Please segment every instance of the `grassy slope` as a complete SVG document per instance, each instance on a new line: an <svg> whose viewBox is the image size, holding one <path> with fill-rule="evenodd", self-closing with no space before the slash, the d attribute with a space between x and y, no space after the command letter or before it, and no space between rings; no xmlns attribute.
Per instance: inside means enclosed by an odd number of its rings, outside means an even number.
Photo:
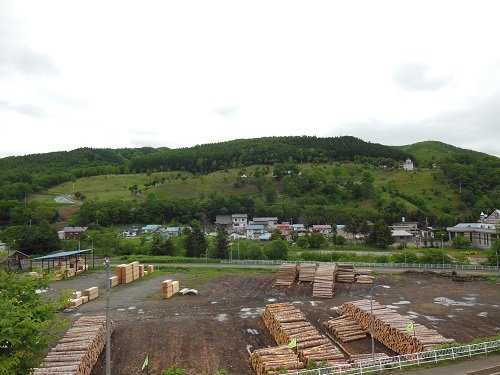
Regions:
<svg viewBox="0 0 500 375"><path fill-rule="evenodd" d="M424 141L413 144L395 147L415 156L416 158L417 166L422 167L430 167L434 163L438 163L447 156L450 155L462 153L466 153L481 154L481 153L474 151L459 148L451 145L436 141Z"/></svg>
<svg viewBox="0 0 500 375"><path fill-rule="evenodd" d="M150 192L154 192L158 198L196 198L214 193L239 194L246 194L257 195L258 192L251 177L240 179L241 169L231 169L227 171L216 172L203 176L195 176L185 172L166 172L149 175L141 174L98 176L79 179L73 183L65 183L50 189L43 194L35 195L32 199L49 202L53 202L54 197L61 194L71 194L78 191L86 195L87 200L132 199L141 199ZM368 171L375 177L374 185L379 191L384 187L392 187L404 194L412 194L424 199L428 208L431 213L438 214L457 206L459 202L458 196L452 193L448 186L447 181L439 169L420 169L414 172L405 172L401 170L368 169L358 164L349 163L345 164L332 164L312 165L304 164L299 167L304 171L320 171L329 180L339 179L344 180L351 178L358 181L363 172ZM165 178L165 182L142 192L140 196L134 197L129 190L130 186L137 184L140 189L144 189L144 184L156 178ZM418 210L415 206L401 197L395 197L383 192L380 197L384 200L395 199L403 202L409 210ZM346 204L368 209L374 209L375 203L372 199L361 202L347 202ZM256 166L244 168L243 172L248 176L252 176ZM245 181L239 187L235 187L236 180ZM281 185L275 183L276 189L281 190Z"/></svg>

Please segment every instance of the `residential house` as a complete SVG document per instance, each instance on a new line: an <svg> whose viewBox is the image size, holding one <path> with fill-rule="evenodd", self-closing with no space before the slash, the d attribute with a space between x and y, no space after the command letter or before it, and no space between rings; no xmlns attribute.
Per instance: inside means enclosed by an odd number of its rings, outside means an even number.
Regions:
<svg viewBox="0 0 500 375"><path fill-rule="evenodd" d="M182 232L182 228L177 226L175 227L163 227L158 229L158 233L164 238L168 238L180 236Z"/></svg>
<svg viewBox="0 0 500 375"><path fill-rule="evenodd" d="M155 232L162 226L154 224L150 224L141 228L141 232L150 234Z"/></svg>
<svg viewBox="0 0 500 375"><path fill-rule="evenodd" d="M278 229L283 237L288 240L290 236L293 229L290 223L286 222L280 224L276 224L276 228L274 229Z"/></svg>
<svg viewBox="0 0 500 375"><path fill-rule="evenodd" d="M420 234L420 226L418 222L409 222L405 220L405 216L404 218L403 216L401 222L392 224L392 225L388 227L392 230L401 230L409 232L413 236L419 236Z"/></svg>
<svg viewBox="0 0 500 375"><path fill-rule="evenodd" d="M260 235L259 238L260 241L270 241L272 237L272 235L273 234L265 232L267 233L265 233Z"/></svg>
<svg viewBox="0 0 500 375"><path fill-rule="evenodd" d="M7 250L7 244L6 244L1 241L0 242L0 251L4 251Z"/></svg>
<svg viewBox="0 0 500 375"><path fill-rule="evenodd" d="M500 223L500 210L497 209L488 216L481 212L479 221L474 223L460 223L452 227L447 227L446 229L448 233L450 242L458 236L463 236L470 241L471 241L472 247L483 248L491 248L495 241L498 237L497 232L497 227Z"/></svg>
<svg viewBox="0 0 500 375"><path fill-rule="evenodd" d="M230 237L231 241L235 241L241 239L245 239L247 238L246 235L242 234L239 232L234 231L234 232L229 233L229 239Z"/></svg>
<svg viewBox="0 0 500 375"><path fill-rule="evenodd" d="M312 228L312 232L318 232L323 234L327 236L330 236L332 233L332 226L329 224L325 224L327 225L313 225Z"/></svg>
<svg viewBox="0 0 500 375"><path fill-rule="evenodd" d="M260 224L248 224L246 227L246 238L252 240L259 239L260 236L266 233L264 225Z"/></svg>
<svg viewBox="0 0 500 375"><path fill-rule="evenodd" d="M169 227L165 228L166 232L169 237L177 237L181 235L182 233L182 227L178 226L174 226L176 227Z"/></svg>
<svg viewBox="0 0 500 375"><path fill-rule="evenodd" d="M297 237L301 237L305 236L309 233L307 229L304 224L293 224L291 225L293 232L297 234Z"/></svg>
<svg viewBox="0 0 500 375"><path fill-rule="evenodd" d="M263 225L268 228L273 229L275 228L278 222L278 218L276 217L256 217L252 219L251 224Z"/></svg>
<svg viewBox="0 0 500 375"><path fill-rule="evenodd" d="M87 231L88 227L64 227L63 230L57 232L60 239L65 240L69 240L80 239L83 234Z"/></svg>
<svg viewBox="0 0 500 375"><path fill-rule="evenodd" d="M403 165L403 169L406 171L413 171L414 169L414 165L411 159L407 158Z"/></svg>
<svg viewBox="0 0 500 375"><path fill-rule="evenodd" d="M230 215L216 215L215 225L217 226L232 227L233 222L232 220L232 216Z"/></svg>
<svg viewBox="0 0 500 375"><path fill-rule="evenodd" d="M391 230L391 235L395 243L408 243L412 241L413 239L413 234L405 230L401 229L395 229Z"/></svg>
<svg viewBox="0 0 500 375"><path fill-rule="evenodd" d="M244 232L247 226L248 222L248 215L246 214L232 214L231 217L232 225L232 229L236 231L243 232Z"/></svg>

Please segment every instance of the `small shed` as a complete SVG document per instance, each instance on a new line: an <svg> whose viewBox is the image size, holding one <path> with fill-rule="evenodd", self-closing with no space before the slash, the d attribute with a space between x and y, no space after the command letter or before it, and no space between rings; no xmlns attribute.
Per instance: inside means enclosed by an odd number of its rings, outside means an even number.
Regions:
<svg viewBox="0 0 500 375"><path fill-rule="evenodd" d="M85 271L88 267L89 261L91 261L92 267L94 269L94 249L84 249L78 250L62 251L31 259L32 262L37 261L41 262L41 269L49 271L63 268L74 268L76 272L81 271Z"/></svg>
<svg viewBox="0 0 500 375"><path fill-rule="evenodd" d="M8 263L11 269L17 269L22 268L22 266L24 262L22 261L29 259L29 255L26 254L18 250L16 250L12 252L9 252L8 259Z"/></svg>

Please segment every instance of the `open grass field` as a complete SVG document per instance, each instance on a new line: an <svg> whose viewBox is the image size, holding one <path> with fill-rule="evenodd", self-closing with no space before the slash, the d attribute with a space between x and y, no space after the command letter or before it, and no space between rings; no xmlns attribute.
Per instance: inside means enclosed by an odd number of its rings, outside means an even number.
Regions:
<svg viewBox="0 0 500 375"><path fill-rule="evenodd" d="M83 202L73 197L76 192L84 194L87 200L142 200L150 193L154 193L159 199L171 198L176 199L191 199L202 198L214 194L245 195L249 194L255 196L260 194L253 176L256 169L263 166L248 167L214 172L206 175L198 176L185 172L166 172L147 174L107 175L81 178L74 181L61 184L31 197L31 200L54 203L56 197L65 195L79 203ZM453 211L459 204L459 197L452 189L439 169L425 169L408 172L399 170L370 169L354 163L334 163L330 164L301 164L300 169L321 181L333 182L360 181L362 174L368 171L374 178L374 185L378 192L381 200L396 199L405 205L411 212L422 207L422 203L428 211L436 215ZM376 198L347 203L352 206L370 210L375 208ZM284 184L272 179L272 166L268 171L267 177L281 196ZM134 195L129 188L137 186L138 193ZM410 197L415 197L421 204L417 204ZM395 191L399 192L399 196L389 193Z"/></svg>
<svg viewBox="0 0 500 375"><path fill-rule="evenodd" d="M150 175L144 174L109 175L80 178L73 182L67 182L53 187L42 193L31 196L30 200L48 202L54 202L55 197L67 194L71 196L78 192L83 193L87 200L113 200L118 199L122 200L143 199L149 192L154 192L158 198L197 198L201 196L219 192L233 194L256 193L257 189L252 185L241 184L238 188L234 186L238 174L234 170L229 172L215 172L205 176L197 176L184 172L154 173ZM136 185L140 191L137 195L132 194L129 188ZM160 181L156 185L147 187L144 185L156 180Z"/></svg>

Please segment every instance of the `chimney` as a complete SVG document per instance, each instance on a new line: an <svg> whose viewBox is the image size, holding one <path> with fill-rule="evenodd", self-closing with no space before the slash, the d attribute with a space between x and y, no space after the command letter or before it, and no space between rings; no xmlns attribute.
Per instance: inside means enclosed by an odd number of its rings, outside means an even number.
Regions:
<svg viewBox="0 0 500 375"><path fill-rule="evenodd" d="M480 222L483 223L485 222L485 214L482 212L481 211L480 218Z"/></svg>

